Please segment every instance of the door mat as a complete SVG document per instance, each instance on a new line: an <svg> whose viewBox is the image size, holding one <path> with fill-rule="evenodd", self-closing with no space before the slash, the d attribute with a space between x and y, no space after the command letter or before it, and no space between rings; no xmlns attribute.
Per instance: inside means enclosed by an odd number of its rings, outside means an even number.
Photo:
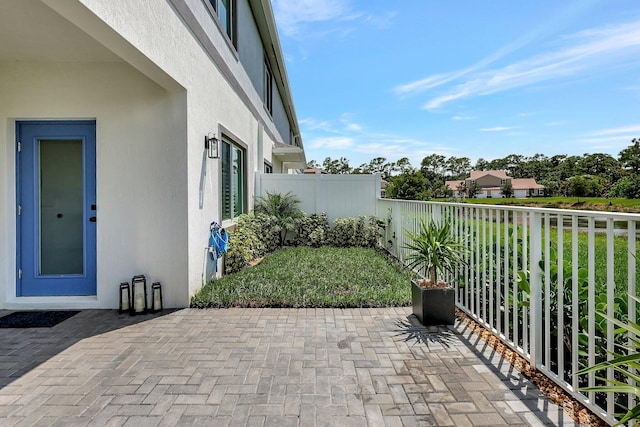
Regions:
<svg viewBox="0 0 640 427"><path fill-rule="evenodd" d="M6 316L0 317L0 328L36 328L51 327L79 313L79 311L59 311L24 311L14 312Z"/></svg>

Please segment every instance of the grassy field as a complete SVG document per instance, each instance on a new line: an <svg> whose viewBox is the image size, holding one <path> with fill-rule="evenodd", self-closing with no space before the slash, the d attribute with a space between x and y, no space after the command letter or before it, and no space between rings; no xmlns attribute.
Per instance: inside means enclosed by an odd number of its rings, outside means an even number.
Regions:
<svg viewBox="0 0 640 427"><path fill-rule="evenodd" d="M626 292L628 282L628 264L629 254L627 236L619 235L613 238L613 266L614 280L617 295ZM563 233L563 256L564 262L570 268L587 269L589 264L588 233L581 231L577 233L578 257L578 264L573 266L572 247L572 241L573 235L571 230L566 229ZM593 257L594 261L594 282L597 286L607 283L607 236L603 233L594 233ZM557 227L549 228L550 248L557 253L557 244L559 231ZM635 256L638 261L636 265L636 277L640 277L640 242L636 246ZM494 239L496 235L496 224L490 227L487 222L487 233L493 233ZM500 235L500 244L502 247L504 238L503 229L501 224ZM550 259L552 265L557 264L557 258L554 254ZM522 227L518 227L518 237L522 241ZM512 248L511 236L508 244ZM570 273L570 269L565 269L565 273ZM565 280L571 278L565 274ZM475 221L473 227L475 231ZM520 252L519 257L523 256Z"/></svg>
<svg viewBox="0 0 640 427"><path fill-rule="evenodd" d="M623 294L627 290L628 266L628 256L627 237L616 236L614 239L614 282L616 286L616 294ZM594 271L596 284L603 284L607 282L607 273L606 269L607 261L607 242L606 235L597 233L594 236L594 258L595 266ZM587 268L588 264L588 237L586 233L579 233L578 238L578 268ZM572 245L570 232L565 232L563 242L563 252L565 262L572 263ZM552 247L557 247L557 239L558 233L557 229L553 229L550 233L550 237L552 242ZM640 261L636 264L636 276L640 278ZM636 250L636 258L640 260L640 245Z"/></svg>
<svg viewBox="0 0 640 427"><path fill-rule="evenodd" d="M615 198L611 199L605 198L549 197L537 197L533 198L518 199L514 198L497 198L481 199L469 198L465 199L465 203L500 205L511 205L550 208L592 210L640 213L640 199L633 199Z"/></svg>
<svg viewBox="0 0 640 427"><path fill-rule="evenodd" d="M253 267L245 269L236 274L227 275L207 285L191 299L191 307L337 307L341 308L354 307L362 307L405 306L411 303L410 279L414 276L398 262L390 259L377 250L364 248L341 248L327 247L319 248L298 247L281 249L265 257L261 263Z"/></svg>

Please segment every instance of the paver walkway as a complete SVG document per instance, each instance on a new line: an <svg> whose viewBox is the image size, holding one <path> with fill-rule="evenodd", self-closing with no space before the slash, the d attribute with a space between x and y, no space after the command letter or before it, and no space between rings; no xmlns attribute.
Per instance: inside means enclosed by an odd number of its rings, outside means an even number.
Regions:
<svg viewBox="0 0 640 427"><path fill-rule="evenodd" d="M540 396L537 390L464 326L436 333L412 324L408 308L377 309L232 309L210 310L185 309L162 314L132 317L107 310L87 310L52 328L24 329L0 329L0 426L26 425L197 426L304 426L555 425L573 425L573 421L556 406Z"/></svg>

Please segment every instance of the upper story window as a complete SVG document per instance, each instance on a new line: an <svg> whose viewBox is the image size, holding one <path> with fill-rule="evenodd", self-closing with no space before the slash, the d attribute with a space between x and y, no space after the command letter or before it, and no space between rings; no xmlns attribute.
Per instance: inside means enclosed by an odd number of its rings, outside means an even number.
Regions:
<svg viewBox="0 0 640 427"><path fill-rule="evenodd" d="M266 162L264 162L264 173L273 173L273 169L272 165Z"/></svg>
<svg viewBox="0 0 640 427"><path fill-rule="evenodd" d="M237 47L236 29L235 26L236 21L235 16L236 4L236 0L206 0L205 2L211 11L217 18L223 29L235 47Z"/></svg>
<svg viewBox="0 0 640 427"><path fill-rule="evenodd" d="M273 113L273 74L268 63L265 60L264 67L264 91L263 98L265 107L271 116Z"/></svg>

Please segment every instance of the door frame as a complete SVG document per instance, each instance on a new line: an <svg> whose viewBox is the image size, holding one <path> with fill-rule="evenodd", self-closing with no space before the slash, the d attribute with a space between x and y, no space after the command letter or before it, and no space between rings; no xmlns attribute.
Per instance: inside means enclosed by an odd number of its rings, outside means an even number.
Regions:
<svg viewBox="0 0 640 427"><path fill-rule="evenodd" d="M47 297L82 296L97 296L97 232L95 223L90 225L89 218L93 213L89 207L93 208L96 204L96 120L16 120L15 125L16 157L16 279L15 297L21 297L42 296ZM82 139L83 143L82 151L83 165L82 177L83 181L83 248L83 273L72 275L39 275L36 270L33 271L34 279L56 281L60 282L83 278L88 290L67 292L55 291L50 294L25 292L24 262L26 257L23 257L24 250L31 250L30 261L35 265L39 258L39 248L36 240L32 248L23 248L23 233L27 227L31 226L34 234L38 232L37 216L38 208L34 207L31 225L23 224L25 219L21 211L27 196L25 190L35 198L39 191L35 179L31 189L24 188L24 162L32 161L30 172L35 177L39 176L39 162L37 152L32 153L32 158L23 158L25 144L23 126L59 126L63 129L71 129L63 135L46 136L50 139ZM92 133L72 130L72 126L92 126ZM26 144L34 144L33 150L37 150L37 146L32 140Z"/></svg>

